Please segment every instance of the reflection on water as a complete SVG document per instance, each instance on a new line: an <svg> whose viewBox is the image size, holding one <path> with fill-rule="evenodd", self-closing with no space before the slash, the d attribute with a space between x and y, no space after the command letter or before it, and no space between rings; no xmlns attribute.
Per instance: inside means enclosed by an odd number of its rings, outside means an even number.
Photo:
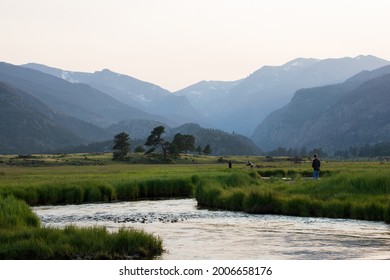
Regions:
<svg viewBox="0 0 390 280"><path fill-rule="evenodd" d="M351 220L316 218L308 218L268 215L252 215L244 213L224 211L215 211L198 208L195 199L180 199L176 200L162 200L96 204L33 207L44 225L61 226L72 223L80 226L91 225L104 225L110 230L115 230L121 227L128 227L141 228L162 238L167 252L162 255L160 259L174 259L183 260L194 259L213 260L236 259L276 259L280 260L297 259L315 260L330 259L390 259L390 226L383 223Z"/></svg>

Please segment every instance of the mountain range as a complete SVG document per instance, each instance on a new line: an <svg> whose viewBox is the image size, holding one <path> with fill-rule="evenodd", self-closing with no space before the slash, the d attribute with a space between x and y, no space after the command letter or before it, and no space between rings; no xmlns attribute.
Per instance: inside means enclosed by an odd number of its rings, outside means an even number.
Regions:
<svg viewBox="0 0 390 280"><path fill-rule="evenodd" d="M94 142L112 140L115 134L124 131L128 132L132 139L146 139L155 126L164 125L168 130L184 123L183 117L172 108L170 114L174 119L155 114L151 114L122 102L114 97L87 84L76 82L70 82L62 78L26 67L18 66L6 63L0 63L0 154L8 153L40 153L61 150L66 147L77 147ZM230 135L224 132L218 132L218 137L230 139L228 144L213 141L209 142L221 146L212 148L217 155L221 149L228 154L236 154L236 149L229 143L233 142L244 149L249 146L247 150L250 154L258 153L259 149L255 145L248 137L237 135ZM191 113L191 107L185 107L188 102L186 98L173 96L165 98L161 98L162 92L153 102L157 104L159 98L166 99L161 103L173 101L171 105L182 107ZM210 130L208 139L218 139L210 135L216 133ZM111 77L117 75L107 71L102 72ZM149 86L149 84L139 81L142 86ZM128 77L124 77L125 81L132 80ZM202 140L198 138L198 143L203 144ZM203 130L199 125L198 130Z"/></svg>
<svg viewBox="0 0 390 280"><path fill-rule="evenodd" d="M134 107L128 106L114 98L86 84L78 83L70 83L64 80L42 72L6 63L0 63L0 81L22 90L34 96L55 110L77 118L86 122L88 122L100 127L106 127L121 120L126 119L138 118L149 119L164 118L160 116L149 114Z"/></svg>
<svg viewBox="0 0 390 280"><path fill-rule="evenodd" d="M172 93L156 85L105 69L94 73L76 72L54 68L34 63L27 64L22 66L43 72L76 84L81 83L103 92L129 106L150 114L159 115L161 120L171 126L176 126L186 123L198 123L205 127L219 129L229 132L233 132L249 136L253 134L254 130L264 119L268 114L285 105L290 101L296 91L300 89L339 83L364 70L373 70L389 64L390 62L371 55L365 56L332 59L297 58L280 66L264 66L254 72L247 77L236 81L203 81Z"/></svg>
<svg viewBox="0 0 390 280"><path fill-rule="evenodd" d="M364 71L354 76L342 83L314 88L297 90L290 103L270 114L255 130L251 138L265 150L273 150L279 147L290 148L304 148L309 149L320 148L333 152L351 147L384 142L390 139L390 93L390 66L386 66L373 71Z"/></svg>
<svg viewBox="0 0 390 280"><path fill-rule="evenodd" d="M268 114L285 105L290 101L296 91L303 88L309 88L339 83L364 70L373 70L389 64L390 62L373 56L359 56L354 58L324 59L297 58L281 66L264 66L247 77L238 81L232 82L205 81L176 92L174 94L187 97L197 110L207 113L207 120L211 126L227 131L234 132L249 136Z"/></svg>
<svg viewBox="0 0 390 280"><path fill-rule="evenodd" d="M34 63L18 66L0 61L0 106L2 110L0 122L0 153L23 153L40 152L112 139L115 134L126 130L132 139L145 139L154 127L161 125L166 127L167 137L173 137L172 133L196 134L200 146L215 143L212 147L215 154L259 154L261 150L267 151L280 147L321 147L331 150L363 144L376 143L386 140L388 115L379 107L387 105L387 78L389 61L372 56L359 56L354 58L327 59L299 58L280 66L264 66L247 77L236 81L203 81L173 93L153 84L105 69L91 73L69 71Z"/></svg>
<svg viewBox="0 0 390 280"><path fill-rule="evenodd" d="M24 64L24 67L36 70L62 79L75 84L85 84L99 91L104 93L126 105L137 109L147 113L161 116L158 118L171 125L180 125L189 122L198 122L202 123L202 116L193 107L186 97L173 95L169 91L151 83L145 82L126 75L116 73L106 69L92 73L82 72L75 72L58 69L35 63ZM145 119L141 114L139 117Z"/></svg>

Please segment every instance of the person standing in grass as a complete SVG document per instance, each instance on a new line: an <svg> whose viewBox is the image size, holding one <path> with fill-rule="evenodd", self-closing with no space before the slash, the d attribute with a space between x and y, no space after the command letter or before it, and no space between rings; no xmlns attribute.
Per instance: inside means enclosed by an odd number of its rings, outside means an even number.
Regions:
<svg viewBox="0 0 390 280"><path fill-rule="evenodd" d="M321 163L317 156L317 154L314 154L314 157L312 161L313 175L313 179L319 179L319 175L320 167Z"/></svg>

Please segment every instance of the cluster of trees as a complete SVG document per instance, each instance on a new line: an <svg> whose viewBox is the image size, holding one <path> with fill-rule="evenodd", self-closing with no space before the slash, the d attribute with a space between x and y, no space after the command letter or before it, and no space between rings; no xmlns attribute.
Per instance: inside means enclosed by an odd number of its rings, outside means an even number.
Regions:
<svg viewBox="0 0 390 280"><path fill-rule="evenodd" d="M267 153L266 155L271 157L276 156L303 157L311 157L315 153L319 154L322 157L331 157L344 159L363 158L373 158L375 157L390 158L390 142L384 142L380 143L370 145L368 144L362 146L354 147L350 147L344 150L339 150L335 152L330 154L326 152L320 148L309 150L305 148L299 149L301 150L290 148L288 149L281 147Z"/></svg>
<svg viewBox="0 0 390 280"><path fill-rule="evenodd" d="M328 155L327 153L320 148L319 148L308 150L305 148L300 149L300 150L292 148L287 149L282 147L280 147L267 153L267 156L272 156L270 157L279 156L298 157L304 158L307 157L312 157L315 153L321 156L322 157L327 157Z"/></svg>
<svg viewBox="0 0 390 280"><path fill-rule="evenodd" d="M372 145L367 145L369 144L359 147L351 147L347 149L343 150L336 151L334 155L336 157L347 159L354 158L365 157L369 158L374 157L382 157L389 158L390 156L390 142L381 142L383 143L379 143Z"/></svg>
<svg viewBox="0 0 390 280"><path fill-rule="evenodd" d="M195 137L192 135L177 133L171 143L163 138L166 129L162 126L158 126L152 130L143 147L141 144L135 148L133 152L144 152L147 154L153 153L157 150L162 153L162 158L165 160L171 157L176 158L183 152L193 151L202 154L208 155L212 153L210 145L208 143L203 149L200 145L195 149ZM337 151L332 155L330 155L320 148L308 150L306 148L298 149L280 147L265 154L271 157L279 156L298 157L304 158L311 157L315 153L321 156L322 158L332 156L338 158L342 158L346 159L351 158L368 157L379 157L390 158L390 142L385 142L372 145L366 145L359 147L351 147L347 149ZM130 139L128 133L122 132L114 136L113 157L114 160L127 160L130 152ZM144 146L150 147L150 150L145 150Z"/></svg>
<svg viewBox="0 0 390 280"><path fill-rule="evenodd" d="M153 129L147 139L144 145L152 148L146 151L142 146L137 146L134 151L137 152L145 152L147 155L159 149L161 151L163 159L166 160L170 157L178 157L181 152L187 153L187 151L192 151L196 150L200 155L203 151L204 154L211 154L211 148L209 144L203 149L199 146L195 150L195 137L192 135L177 133L171 143L163 138L163 134L165 133L165 126L158 126ZM116 160L126 160L130 151L129 136L126 132L122 132L114 136L113 159Z"/></svg>

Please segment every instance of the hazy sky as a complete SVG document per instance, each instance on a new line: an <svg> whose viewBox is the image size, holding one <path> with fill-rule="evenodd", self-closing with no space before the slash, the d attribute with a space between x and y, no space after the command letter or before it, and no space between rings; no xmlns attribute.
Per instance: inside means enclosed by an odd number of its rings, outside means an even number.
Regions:
<svg viewBox="0 0 390 280"><path fill-rule="evenodd" d="M202 80L236 80L247 76L264 65L280 65L298 57L332 58L370 54L390 60L390 1L384 0L176 0L0 0L0 61L16 64L34 62L73 71L96 71L105 68L156 84L173 91L177 90Z"/></svg>

